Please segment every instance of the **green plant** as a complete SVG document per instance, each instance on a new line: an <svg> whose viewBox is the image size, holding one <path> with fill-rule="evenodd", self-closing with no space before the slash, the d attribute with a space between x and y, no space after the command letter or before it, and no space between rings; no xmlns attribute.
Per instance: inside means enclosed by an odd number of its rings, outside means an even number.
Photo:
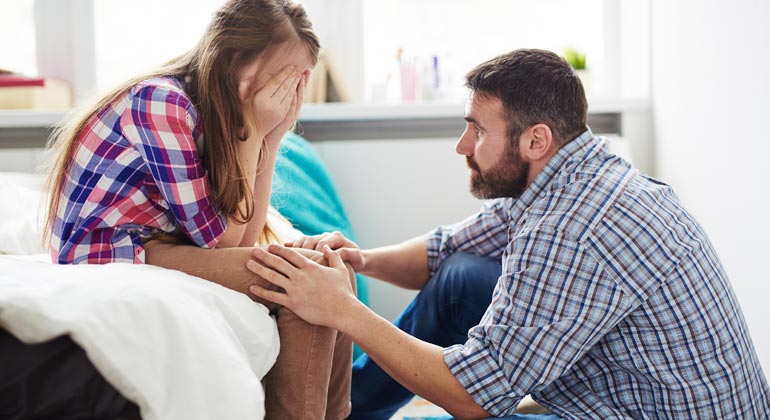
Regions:
<svg viewBox="0 0 770 420"><path fill-rule="evenodd" d="M576 70L582 70L586 69L586 54L574 49L570 48L566 48L564 51L564 56L567 62Z"/></svg>

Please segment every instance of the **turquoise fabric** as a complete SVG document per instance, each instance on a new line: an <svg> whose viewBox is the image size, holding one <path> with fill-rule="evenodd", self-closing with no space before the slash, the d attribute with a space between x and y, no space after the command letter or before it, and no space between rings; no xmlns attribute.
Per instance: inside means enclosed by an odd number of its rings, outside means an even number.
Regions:
<svg viewBox="0 0 770 420"><path fill-rule="evenodd" d="M271 200L271 204L299 230L308 236L338 230L349 239L356 241L352 228L327 168L315 150L308 141L293 133L288 133L282 141L276 163ZM368 305L368 292L365 276L357 275L358 299Z"/></svg>

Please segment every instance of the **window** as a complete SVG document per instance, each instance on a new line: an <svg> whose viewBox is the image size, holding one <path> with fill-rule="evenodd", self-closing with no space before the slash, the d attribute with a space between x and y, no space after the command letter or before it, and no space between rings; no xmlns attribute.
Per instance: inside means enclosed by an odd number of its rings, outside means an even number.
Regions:
<svg viewBox="0 0 770 420"><path fill-rule="evenodd" d="M13 1L3 2L0 17L0 37L3 41L0 51L0 68L32 76L37 75L35 40L34 9L33 0L17 0Z"/></svg>
<svg viewBox="0 0 770 420"><path fill-rule="evenodd" d="M135 0L131 1L119 0L99 0L93 2L94 10L94 23L96 82L98 89L106 89L144 71L159 65L191 49L201 37L211 19L213 12L222 4L224 0Z"/></svg>

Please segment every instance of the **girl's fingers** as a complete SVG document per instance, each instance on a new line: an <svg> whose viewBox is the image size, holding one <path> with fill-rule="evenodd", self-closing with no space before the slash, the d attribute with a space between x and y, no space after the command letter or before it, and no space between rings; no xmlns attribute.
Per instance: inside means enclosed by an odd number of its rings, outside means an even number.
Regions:
<svg viewBox="0 0 770 420"><path fill-rule="evenodd" d="M282 84L275 91L272 95L273 99L277 100L281 103L284 103L294 95L296 95L297 84L301 75L293 71L292 71L291 75L285 79L284 79Z"/></svg>
<svg viewBox="0 0 770 420"><path fill-rule="evenodd" d="M303 73L299 80L299 84L297 88L297 92L295 97L292 103L292 106L290 110L291 114L296 121L299 117L300 111L302 106L304 102L306 83L306 79Z"/></svg>
<svg viewBox="0 0 770 420"><path fill-rule="evenodd" d="M261 264L256 261L249 259L246 263L246 268L253 272L262 278L279 287L286 289L290 284L289 280L284 276L276 271Z"/></svg>
<svg viewBox="0 0 770 420"><path fill-rule="evenodd" d="M295 247L313 249L317 240L315 237L311 237L309 236L301 239L301 241L298 241L299 245L300 246L296 246L297 243L295 241Z"/></svg>
<svg viewBox="0 0 770 420"><path fill-rule="evenodd" d="M299 100L298 101L299 105L303 103L305 98L305 94L307 82L307 77L306 73L303 73L299 83L297 96Z"/></svg>
<svg viewBox="0 0 770 420"><path fill-rule="evenodd" d="M289 302L287 294L279 292L266 289L261 287L257 285L253 285L249 287L249 291L258 297L277 304L287 307Z"/></svg>
<svg viewBox="0 0 770 420"><path fill-rule="evenodd" d="M270 79L263 89L268 93L271 98L280 92L287 80L294 78L295 71L293 65L289 66L285 66L280 72Z"/></svg>

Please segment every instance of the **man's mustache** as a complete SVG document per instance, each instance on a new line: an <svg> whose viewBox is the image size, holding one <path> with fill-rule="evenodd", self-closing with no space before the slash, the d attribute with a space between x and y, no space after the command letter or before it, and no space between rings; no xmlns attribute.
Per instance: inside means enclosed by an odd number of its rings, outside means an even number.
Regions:
<svg viewBox="0 0 770 420"><path fill-rule="evenodd" d="M478 172L480 172L480 169L477 163L470 157L466 157L466 163L469 168Z"/></svg>

